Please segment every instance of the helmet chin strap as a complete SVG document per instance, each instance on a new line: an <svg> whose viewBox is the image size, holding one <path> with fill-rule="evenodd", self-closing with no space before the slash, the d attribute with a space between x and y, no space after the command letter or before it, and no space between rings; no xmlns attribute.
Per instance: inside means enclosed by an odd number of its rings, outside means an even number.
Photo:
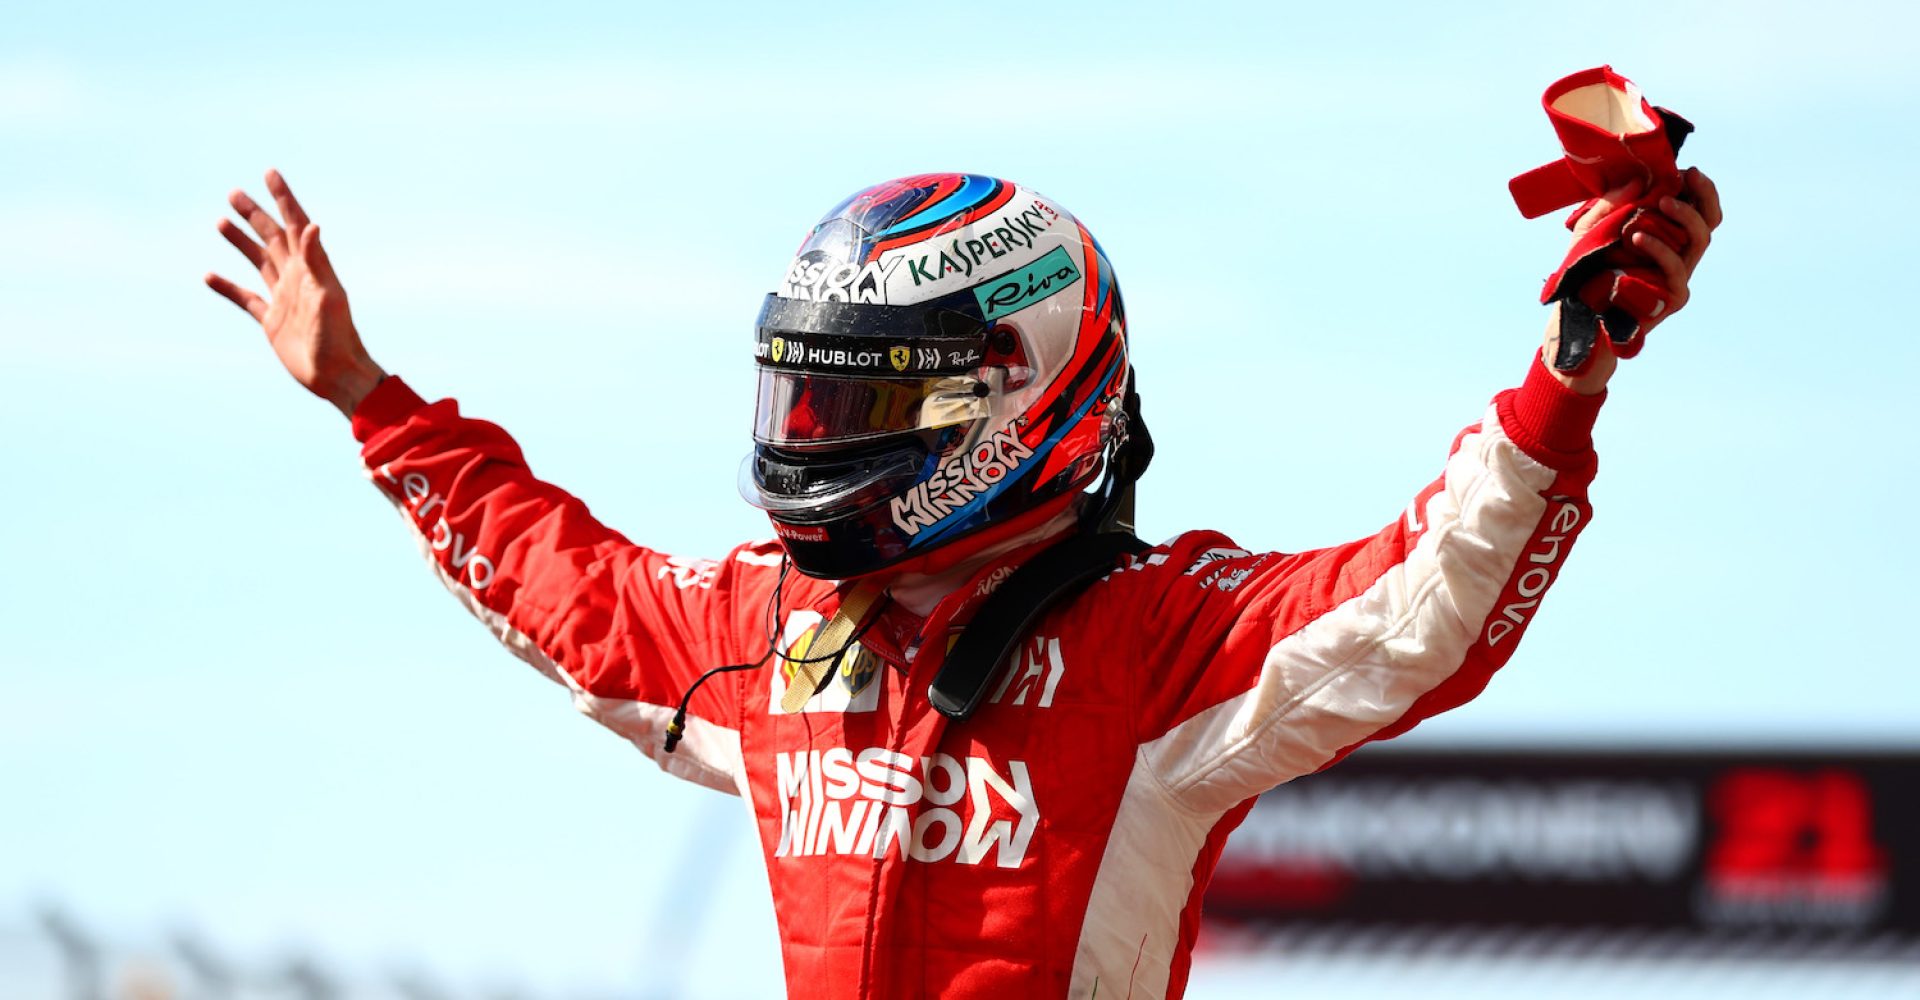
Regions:
<svg viewBox="0 0 1920 1000"><path fill-rule="evenodd" d="M1128 387L1123 400L1124 419L1120 438L1114 443L1109 463L1110 473L1103 485L1094 504L1090 505L1086 526L1096 533L1120 533L1130 535L1135 534L1135 505L1134 486L1147 469L1154 455L1153 441L1141 414L1141 404L1136 385L1137 373L1129 370Z"/></svg>

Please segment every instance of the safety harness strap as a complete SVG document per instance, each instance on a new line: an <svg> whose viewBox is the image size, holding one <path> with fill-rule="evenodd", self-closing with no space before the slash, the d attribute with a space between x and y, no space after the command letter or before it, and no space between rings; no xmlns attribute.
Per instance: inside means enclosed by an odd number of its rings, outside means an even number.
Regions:
<svg viewBox="0 0 1920 1000"><path fill-rule="evenodd" d="M1119 556L1145 550L1149 546L1131 533L1087 533L1083 531L1047 549L1021 566L990 596L957 639L928 689L930 703L950 720L963 721L974 712L1020 639L1044 614L1113 568Z"/></svg>

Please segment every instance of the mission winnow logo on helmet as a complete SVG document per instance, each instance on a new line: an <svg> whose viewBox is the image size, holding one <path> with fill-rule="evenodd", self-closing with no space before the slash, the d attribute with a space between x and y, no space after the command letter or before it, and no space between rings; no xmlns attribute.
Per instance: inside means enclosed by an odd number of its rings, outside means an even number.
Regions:
<svg viewBox="0 0 1920 1000"><path fill-rule="evenodd" d="M1014 426L1001 429L970 449L943 462L931 477L915 486L905 494L890 500L891 515L896 526L911 536L945 518L994 485L1002 481L1023 461L1033 455L1033 450L1021 441Z"/></svg>

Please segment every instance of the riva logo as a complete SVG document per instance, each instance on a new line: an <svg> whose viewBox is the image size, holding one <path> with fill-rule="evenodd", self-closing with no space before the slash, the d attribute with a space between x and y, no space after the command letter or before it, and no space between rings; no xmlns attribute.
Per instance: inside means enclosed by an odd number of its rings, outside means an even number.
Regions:
<svg viewBox="0 0 1920 1000"><path fill-rule="evenodd" d="M1515 581L1514 590L1518 599L1503 606L1487 627L1485 637L1489 646L1496 645L1517 629L1524 627L1543 594L1551 584L1561 561L1568 538L1581 523L1582 515L1579 506L1570 501L1560 501L1550 520L1548 531L1525 556L1524 569Z"/></svg>
<svg viewBox="0 0 1920 1000"><path fill-rule="evenodd" d="M775 754L777 792L781 805L781 834L775 857L850 855L884 858L891 853L908 860L931 863L951 859L967 866L990 861L1001 869L1020 866L1040 818L1027 767L1021 760L1006 760L1004 775L988 758L939 754L918 758L883 748L836 748Z"/></svg>
<svg viewBox="0 0 1920 1000"><path fill-rule="evenodd" d="M1080 275L1064 247L1057 247L1036 261L976 287L975 296L987 322L1017 311L1057 294L1079 279Z"/></svg>

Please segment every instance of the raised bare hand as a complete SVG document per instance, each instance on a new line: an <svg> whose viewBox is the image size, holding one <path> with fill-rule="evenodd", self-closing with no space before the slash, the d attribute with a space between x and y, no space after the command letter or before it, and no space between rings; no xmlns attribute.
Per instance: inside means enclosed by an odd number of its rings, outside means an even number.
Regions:
<svg viewBox="0 0 1920 1000"><path fill-rule="evenodd" d="M281 213L279 222L242 190L233 191L228 202L254 232L252 237L230 220L222 218L216 228L260 273L268 290L265 298L215 273L204 277L208 286L258 320L277 357L297 382L349 415L385 374L367 353L352 320L347 297L321 243L319 231L276 170L268 170L265 182Z"/></svg>

